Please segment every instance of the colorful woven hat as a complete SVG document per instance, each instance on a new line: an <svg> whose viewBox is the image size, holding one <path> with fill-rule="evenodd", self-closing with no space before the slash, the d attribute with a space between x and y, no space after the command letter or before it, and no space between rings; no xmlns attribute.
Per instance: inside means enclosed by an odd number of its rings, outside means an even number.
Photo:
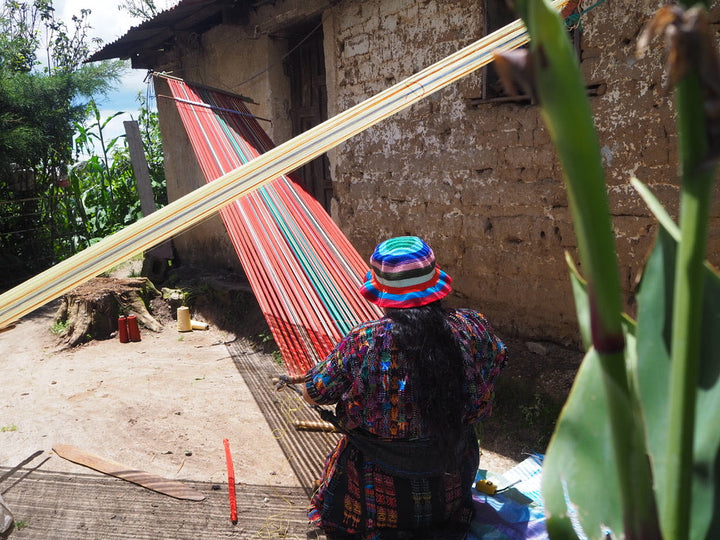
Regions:
<svg viewBox="0 0 720 540"><path fill-rule="evenodd" d="M370 259L371 269L366 276L366 281L360 288L360 293L369 301L382 307L391 308L405 308L422 306L443 298L451 291L452 278L437 266L432 249L418 237L407 236L392 238L383 242L377 246Z"/></svg>

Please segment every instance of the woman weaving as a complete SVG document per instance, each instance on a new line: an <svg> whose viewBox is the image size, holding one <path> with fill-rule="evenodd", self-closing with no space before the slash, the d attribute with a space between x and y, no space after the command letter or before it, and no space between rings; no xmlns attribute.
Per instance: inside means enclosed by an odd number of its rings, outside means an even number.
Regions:
<svg viewBox="0 0 720 540"><path fill-rule="evenodd" d="M490 413L494 379L505 363L506 348L480 313L467 309L445 309L440 302L450 291L451 278L436 265L433 251L418 237L397 237L379 244L371 257L371 269L360 292L366 299L384 308L385 317L356 326L336 346L328 358L292 382L304 382L303 395L312 405L336 404L336 420L344 435L326 460L320 484L311 501L309 520L324 530L328 539L343 538L381 539L392 538L465 538L473 512L471 489L478 468L479 450L473 424Z"/></svg>

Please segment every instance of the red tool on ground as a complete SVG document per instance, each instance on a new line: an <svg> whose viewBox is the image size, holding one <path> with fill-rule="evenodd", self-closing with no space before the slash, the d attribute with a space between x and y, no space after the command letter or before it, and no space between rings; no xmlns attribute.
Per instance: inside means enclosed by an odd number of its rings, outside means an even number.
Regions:
<svg viewBox="0 0 720 540"><path fill-rule="evenodd" d="M237 524L237 510L235 486L234 469L229 446L229 442L228 438L223 440L225 451L228 474L228 488L230 508L231 520L233 524Z"/></svg>

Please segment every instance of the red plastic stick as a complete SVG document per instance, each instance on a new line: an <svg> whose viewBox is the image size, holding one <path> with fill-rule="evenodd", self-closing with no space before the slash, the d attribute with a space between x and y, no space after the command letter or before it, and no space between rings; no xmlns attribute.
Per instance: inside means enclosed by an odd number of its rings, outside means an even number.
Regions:
<svg viewBox="0 0 720 540"><path fill-rule="evenodd" d="M230 508L231 522L236 525L237 521L237 510L235 484L234 469L228 439L223 440L225 451L228 474L228 488Z"/></svg>

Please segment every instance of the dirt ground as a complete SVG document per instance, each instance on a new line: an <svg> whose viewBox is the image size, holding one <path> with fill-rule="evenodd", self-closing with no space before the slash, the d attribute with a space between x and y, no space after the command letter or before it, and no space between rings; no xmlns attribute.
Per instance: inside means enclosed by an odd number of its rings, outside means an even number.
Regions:
<svg viewBox="0 0 720 540"><path fill-rule="evenodd" d="M18 467L39 451L44 457L41 470L60 473L83 474L92 471L63 459L51 452L54 444L66 444L168 478L225 485L227 474L223 440L227 438L232 452L236 482L249 485L296 487L299 483L269 426L225 346L235 339L251 340L256 347L269 334L247 288L213 287L213 280L202 277L193 282L197 295L190 312L193 318L211 323L207 331L179 332L167 303L152 303L151 312L164 325L160 333L141 328L141 342L122 343L116 338L96 340L72 349L63 349L51 329L57 301L23 318L16 327L0 334L0 351L2 355L2 397L0 401L0 467ZM481 467L501 473L533 452L543 453L581 358L580 352L553 344L505 338L512 358L496 387L495 415L484 423ZM272 350L267 350L268 362L273 362ZM0 482L0 494L9 489Z"/></svg>
<svg viewBox="0 0 720 540"><path fill-rule="evenodd" d="M264 429L264 422L241 376L235 369L223 343L233 337L214 329L179 334L169 323L159 334L141 330L141 342L120 343L117 339L97 341L69 350L58 350L56 337L49 332L54 312L52 305L33 316L25 319L14 329L0 334L0 347L2 351L3 395L0 405L0 464L17 464L36 450L50 451L54 444L69 444L163 476L217 482L226 479L223 440L228 437L236 464L236 477L250 483L294 482L272 434ZM59 458L52 458L52 469L58 471L77 470L77 466Z"/></svg>

